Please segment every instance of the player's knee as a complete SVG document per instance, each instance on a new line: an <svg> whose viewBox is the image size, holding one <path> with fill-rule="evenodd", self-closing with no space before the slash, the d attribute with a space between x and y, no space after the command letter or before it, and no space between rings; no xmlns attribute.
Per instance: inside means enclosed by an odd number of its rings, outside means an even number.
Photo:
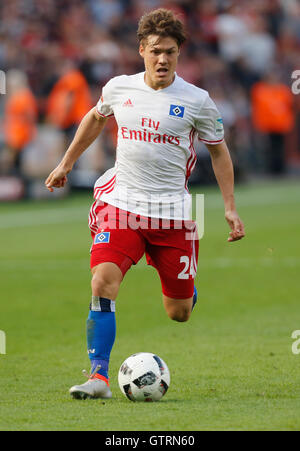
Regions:
<svg viewBox="0 0 300 451"><path fill-rule="evenodd" d="M169 317L173 320L179 322L187 322L190 317L191 312L190 309L183 307L185 308L175 309L171 309L167 312Z"/></svg>
<svg viewBox="0 0 300 451"><path fill-rule="evenodd" d="M92 292L94 296L106 297L110 299L115 299L119 289L120 283L119 281L115 279L104 273L97 271L92 278L91 284L92 288Z"/></svg>

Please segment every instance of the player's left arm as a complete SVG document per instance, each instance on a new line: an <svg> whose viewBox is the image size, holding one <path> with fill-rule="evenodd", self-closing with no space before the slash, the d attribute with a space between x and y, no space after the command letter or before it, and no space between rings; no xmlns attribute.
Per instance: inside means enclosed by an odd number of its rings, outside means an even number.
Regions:
<svg viewBox="0 0 300 451"><path fill-rule="evenodd" d="M225 141L215 145L206 145L209 151L211 156L213 169L224 200L225 213L225 217L231 229L228 240L230 242L239 240L245 236L245 232L244 225L237 212L235 204L234 191L234 173L233 166L229 151Z"/></svg>

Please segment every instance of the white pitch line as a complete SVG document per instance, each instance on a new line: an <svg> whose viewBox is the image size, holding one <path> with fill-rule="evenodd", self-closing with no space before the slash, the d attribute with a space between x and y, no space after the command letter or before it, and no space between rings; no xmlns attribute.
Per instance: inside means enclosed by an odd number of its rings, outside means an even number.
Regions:
<svg viewBox="0 0 300 451"><path fill-rule="evenodd" d="M201 257L199 257L199 266L204 268L234 268L232 267L240 268L257 267L255 266L266 267L272 267L276 266L285 267L295 267L300 266L300 257L290 257L274 258L270 257L254 258L224 258L206 259L204 258L201 262Z"/></svg>
<svg viewBox="0 0 300 451"><path fill-rule="evenodd" d="M66 207L62 208L52 209L31 210L20 212L14 212L0 215L0 229L20 228L27 227L33 227L43 225L49 225L78 222L88 222L88 208L76 207Z"/></svg>
<svg viewBox="0 0 300 451"><path fill-rule="evenodd" d="M17 211L6 213L0 213L0 229L4 230L12 228L35 227L46 225L51 225L78 222L88 222L89 209L93 202L88 203L83 206L69 206L54 208L33 209L19 212ZM268 206L294 204L300 204L300 185L299 188L299 197L295 192L289 193L287 191L278 189L274 191L268 191L240 193L236 193L236 201L238 208L250 206ZM223 202L220 194L213 193L204 195L204 210L223 209ZM192 195L195 197L196 193Z"/></svg>
<svg viewBox="0 0 300 451"><path fill-rule="evenodd" d="M288 205L296 203L300 205L300 183L299 186L299 193L296 194L294 191L290 193L282 191L269 192L271 191L263 192L265 191L254 193L249 192L245 193L237 192L235 196L236 200L237 207L259 206L270 205ZM223 207L223 202L221 197L219 194L211 193L213 194L205 194L205 209L217 209Z"/></svg>
<svg viewBox="0 0 300 451"><path fill-rule="evenodd" d="M199 257L198 266L199 272L201 269L222 268L243 268L264 267L264 268L277 266L280 267L291 268L300 266L300 257L293 257L291 256L279 258L266 257L258 258L252 257L254 258L217 258L211 259L201 258L201 254ZM145 260L142 260L136 265L137 269L143 269L148 266Z"/></svg>
<svg viewBox="0 0 300 451"><path fill-rule="evenodd" d="M224 257L209 259L199 257L198 267L199 271L214 268L232 268L275 267L294 268L300 266L300 257L290 256L279 258L266 257L258 258L222 258ZM42 259L33 260L27 259L16 261L0 261L0 266L1 270L16 270L16 269L32 271L42 269L52 270L61 269L74 266L74 265L89 269L89 264L88 249L86 258L70 259L63 260L51 259L44 260ZM135 265L131 268L144 269L148 266L144 257Z"/></svg>

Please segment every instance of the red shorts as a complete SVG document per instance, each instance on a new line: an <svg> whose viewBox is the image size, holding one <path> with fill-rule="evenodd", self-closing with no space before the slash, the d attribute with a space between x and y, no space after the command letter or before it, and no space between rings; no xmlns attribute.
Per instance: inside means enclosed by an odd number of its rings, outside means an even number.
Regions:
<svg viewBox="0 0 300 451"><path fill-rule="evenodd" d="M192 297L194 292L194 280L197 269L199 243L196 225L193 221L176 221L147 218L125 211L104 203L94 202L90 214L90 225L93 242L91 250L91 268L101 263L110 262L116 263L124 275L133 264L137 264L145 253L147 264L152 266L157 270L161 280L163 294L171 298L184 299Z"/></svg>

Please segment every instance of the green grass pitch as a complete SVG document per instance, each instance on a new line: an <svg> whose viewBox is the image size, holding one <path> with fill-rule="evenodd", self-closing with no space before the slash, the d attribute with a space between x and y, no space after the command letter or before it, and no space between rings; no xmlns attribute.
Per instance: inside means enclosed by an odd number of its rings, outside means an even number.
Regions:
<svg viewBox="0 0 300 451"><path fill-rule="evenodd" d="M143 260L129 271L117 299L117 338L111 356L110 374L113 398L107 401L99 400L75 401L68 395L69 386L85 381L80 370L89 368L85 339L85 326L90 298L89 252L90 242L87 217L92 195L78 195L68 199L51 202L31 202L0 206L0 329L5 331L7 340L6 355L0 355L0 430L74 430L139 431L146 430L173 431L222 430L300 430L300 354L292 354L292 331L300 329L300 183L280 181L245 185L236 187L238 211L246 225L247 238L239 242L227 243L228 227L224 220L221 196L216 187L200 189L205 193L205 234L200 243L199 263L197 279L198 303L188 323L176 323L167 318L162 306L159 279L154 269L146 266ZM168 393L159 403L133 403L127 400L119 390L117 376L121 362L131 354L140 351L157 352L167 363L171 373L171 383Z"/></svg>

